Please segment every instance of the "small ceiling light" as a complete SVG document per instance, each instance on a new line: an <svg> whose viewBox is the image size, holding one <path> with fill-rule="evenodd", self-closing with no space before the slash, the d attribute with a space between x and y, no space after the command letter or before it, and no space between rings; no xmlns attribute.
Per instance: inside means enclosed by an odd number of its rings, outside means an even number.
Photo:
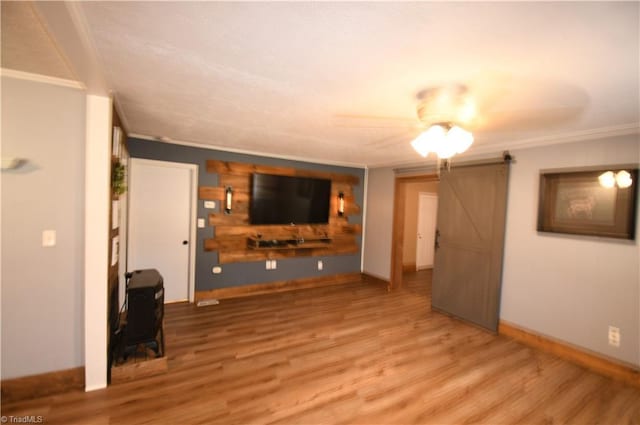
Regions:
<svg viewBox="0 0 640 425"><path fill-rule="evenodd" d="M606 188L612 188L614 187L616 183L616 179L614 174L611 170L601 174L598 178L600 185Z"/></svg>
<svg viewBox="0 0 640 425"><path fill-rule="evenodd" d="M624 170L622 170L617 173L615 177L615 181L617 184L619 188L627 188L631 186L633 182L631 175L628 171Z"/></svg>
<svg viewBox="0 0 640 425"><path fill-rule="evenodd" d="M438 123L431 126L410 143L412 146L421 156L426 157L430 152L434 152L439 158L444 159L450 158L457 153L463 153L470 147L473 142L473 135L460 127L449 123Z"/></svg>

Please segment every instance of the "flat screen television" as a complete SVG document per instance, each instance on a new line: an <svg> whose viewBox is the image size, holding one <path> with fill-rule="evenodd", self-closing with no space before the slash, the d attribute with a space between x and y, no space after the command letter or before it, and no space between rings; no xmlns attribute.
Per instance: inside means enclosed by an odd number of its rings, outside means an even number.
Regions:
<svg viewBox="0 0 640 425"><path fill-rule="evenodd" d="M281 224L317 224L328 223L329 217L331 186L331 180L305 177L296 177L254 173L252 177L249 220L251 224L258 225Z"/></svg>

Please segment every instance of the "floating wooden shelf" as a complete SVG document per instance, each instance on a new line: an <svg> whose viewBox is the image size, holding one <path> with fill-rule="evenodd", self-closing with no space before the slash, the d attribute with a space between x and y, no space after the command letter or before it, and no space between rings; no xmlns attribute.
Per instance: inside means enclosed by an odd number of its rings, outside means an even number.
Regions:
<svg viewBox="0 0 640 425"><path fill-rule="evenodd" d="M268 239L249 237L247 240L247 246L251 249L305 249L326 248L330 247L332 240L328 238L306 240L304 239Z"/></svg>

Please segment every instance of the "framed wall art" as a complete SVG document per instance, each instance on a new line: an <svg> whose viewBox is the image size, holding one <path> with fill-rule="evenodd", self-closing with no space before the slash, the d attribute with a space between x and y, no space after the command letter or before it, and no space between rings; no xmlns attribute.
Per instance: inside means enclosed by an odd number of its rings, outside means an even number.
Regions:
<svg viewBox="0 0 640 425"><path fill-rule="evenodd" d="M537 231L552 232L629 239L635 239L638 168L614 166L580 171L573 170L548 172L540 172L540 182Z"/></svg>

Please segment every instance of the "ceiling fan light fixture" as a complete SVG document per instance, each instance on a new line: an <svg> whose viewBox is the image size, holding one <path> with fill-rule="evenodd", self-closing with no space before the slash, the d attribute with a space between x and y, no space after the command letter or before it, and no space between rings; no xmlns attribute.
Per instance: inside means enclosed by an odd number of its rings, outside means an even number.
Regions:
<svg viewBox="0 0 640 425"><path fill-rule="evenodd" d="M438 147L446 137L446 129L441 125L433 125L423 132L415 139L411 143L412 146L421 156L426 157L431 152L437 152Z"/></svg>
<svg viewBox="0 0 640 425"><path fill-rule="evenodd" d="M411 142L412 147L422 156L426 157L430 152L434 152L440 159L448 159L457 153L461 153L467 150L473 142L473 137L471 133L455 125L441 123L432 125Z"/></svg>
<svg viewBox="0 0 640 425"><path fill-rule="evenodd" d="M447 140L451 145L455 146L456 153L463 153L470 147L474 140L473 136L470 132L465 130L460 127L456 126L452 126L447 135Z"/></svg>

